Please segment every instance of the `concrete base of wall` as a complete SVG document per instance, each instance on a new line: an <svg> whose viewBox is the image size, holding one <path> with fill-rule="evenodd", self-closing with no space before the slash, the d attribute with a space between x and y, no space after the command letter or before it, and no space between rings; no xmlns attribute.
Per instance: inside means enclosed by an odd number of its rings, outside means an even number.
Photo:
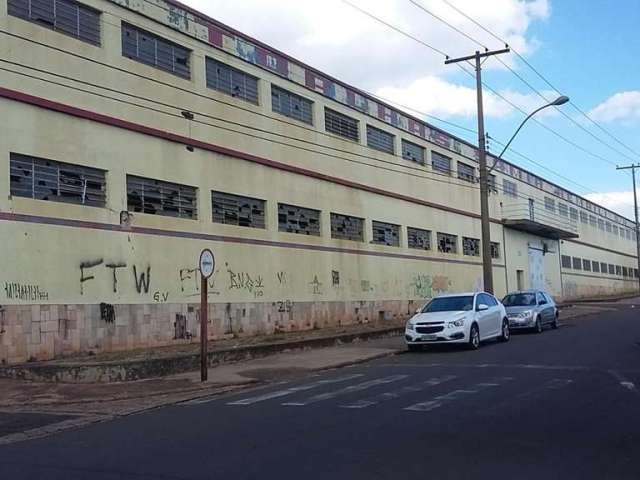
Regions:
<svg viewBox="0 0 640 480"><path fill-rule="evenodd" d="M0 308L0 364L10 364L48 360L93 353L113 352L199 342L200 306L193 304L156 304L108 305L5 305ZM421 302L409 300L390 300L384 301L242 303L211 304L209 308L208 340L238 337L269 335L283 332L306 331L346 325L375 323L381 326L412 314Z"/></svg>

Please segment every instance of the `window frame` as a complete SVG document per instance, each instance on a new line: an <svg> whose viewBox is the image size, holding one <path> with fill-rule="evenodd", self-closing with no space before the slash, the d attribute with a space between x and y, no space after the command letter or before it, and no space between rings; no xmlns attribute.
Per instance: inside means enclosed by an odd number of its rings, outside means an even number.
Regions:
<svg viewBox="0 0 640 480"><path fill-rule="evenodd" d="M198 187L139 175L131 174L126 174L127 210L131 212L158 216L191 220L198 220ZM138 210L131 202L133 185L137 185L141 186L141 193L137 193L140 199L140 206ZM171 189L178 192L177 201L177 206L174 200L165 202L165 190ZM183 205L182 200L183 196L192 199L191 207ZM145 186L149 186L150 192L157 192L157 196L149 194L145 195ZM151 197L148 201L149 205L155 209L155 212L151 212L147 207L145 197ZM156 208L157 203L151 201L155 198L159 198L159 204L162 208L158 211ZM165 212L173 212L177 210L177 215ZM190 210L192 214L187 214Z"/></svg>
<svg viewBox="0 0 640 480"><path fill-rule="evenodd" d="M273 112L277 113L312 126L314 125L314 101L272 83L271 86L271 96L272 102L271 107ZM288 106L283 109L283 102ZM277 104L275 98L279 99ZM295 114L296 110L300 114Z"/></svg>
<svg viewBox="0 0 640 480"><path fill-rule="evenodd" d="M213 223L233 226L263 230L267 230L267 201L264 199L233 193L216 190L211 190L210 196L211 206L211 219ZM223 205L217 208L215 204L216 200L219 202L226 201L227 206ZM261 206L261 214L255 211L255 205ZM250 210L243 215L242 209L248 207ZM235 209L229 208L233 201L235 201ZM226 221L227 219L231 220L235 214L235 221ZM249 219L248 223L242 219Z"/></svg>
<svg viewBox="0 0 640 480"><path fill-rule="evenodd" d="M359 143L360 139L360 121L357 119L344 114L338 111L325 106L324 111L324 123L325 131L332 134L350 141Z"/></svg>

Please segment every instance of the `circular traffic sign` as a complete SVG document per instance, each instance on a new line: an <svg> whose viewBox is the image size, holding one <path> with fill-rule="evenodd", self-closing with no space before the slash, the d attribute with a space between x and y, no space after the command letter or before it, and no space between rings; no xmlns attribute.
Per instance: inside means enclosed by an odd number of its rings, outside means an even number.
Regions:
<svg viewBox="0 0 640 480"><path fill-rule="evenodd" d="M203 277L208 278L214 273L215 265L215 259L213 254L210 249L204 249L200 255L199 264L199 268L201 273Z"/></svg>

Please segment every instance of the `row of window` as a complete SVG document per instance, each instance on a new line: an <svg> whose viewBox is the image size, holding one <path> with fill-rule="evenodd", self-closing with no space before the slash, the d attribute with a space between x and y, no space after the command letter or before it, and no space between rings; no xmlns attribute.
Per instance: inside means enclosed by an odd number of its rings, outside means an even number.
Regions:
<svg viewBox="0 0 640 480"><path fill-rule="evenodd" d="M553 213L572 220L576 222L580 221L581 223L611 234L631 241L636 241L636 232L632 229L627 229L617 225L584 211L578 211L578 208L570 207L564 203L558 202L556 211L556 203L555 199L548 197L544 197L544 205L546 210Z"/></svg>
<svg viewBox="0 0 640 480"><path fill-rule="evenodd" d="M566 269L606 274L629 278L638 278L638 269L591 260L562 255L561 260L562 267Z"/></svg>
<svg viewBox="0 0 640 480"><path fill-rule="evenodd" d="M73 0L8 0L8 13L95 45L101 45L100 18L101 12ZM122 39L122 55L185 78L191 78L190 64L191 50L152 33L123 22L121 31ZM253 104L258 104L258 78L233 67L207 57L205 62L207 86ZM313 101L273 85L271 86L272 110L305 123L313 125ZM327 131L354 141L359 141L359 120L329 109L325 109L325 127ZM395 155L395 135L367 124L366 129L368 147ZM425 165L425 148L415 143L401 139L401 158ZM497 170L510 173L538 188L543 188L543 180L527 172L524 180L520 170L501 161L497 166ZM568 198L590 210L596 210L603 216L609 217L611 213L557 187L555 194L562 198ZM432 169L448 174L452 173L451 158L432 151ZM475 167L457 161L457 177L462 180L473 182L477 181ZM558 214L578 221L577 208L567 208L566 204L558 203ZM603 220L597 220L595 226L590 218L582 222L615 234L618 228L613 224L609 228ZM504 178L503 189L506 196L517 197L517 184ZM635 231L620 227L620 237L632 240L636 237ZM495 175L490 175L489 182L491 191L497 192ZM587 218L587 214L580 211L580 219ZM549 204L549 210L556 209Z"/></svg>
<svg viewBox="0 0 640 480"><path fill-rule="evenodd" d="M10 157L10 191L12 196L101 207L106 206L106 174L104 170L12 153ZM127 174L127 210L134 212L190 219L198 219L197 191L196 187ZM212 221L216 223L265 229L266 200L217 191L211 191ZM316 236L321 234L321 212L315 209L286 204L278 203L278 229L282 232ZM331 212L331 238L365 242L365 219ZM372 244L400 247L401 225L373 220L372 225ZM413 227L407 227L406 233L408 247L423 250L432 250L432 231ZM436 232L437 252L457 255L459 249L458 236L441 232ZM462 255L481 256L480 240L462 236ZM491 242L491 254L493 258L500 258L500 244Z"/></svg>

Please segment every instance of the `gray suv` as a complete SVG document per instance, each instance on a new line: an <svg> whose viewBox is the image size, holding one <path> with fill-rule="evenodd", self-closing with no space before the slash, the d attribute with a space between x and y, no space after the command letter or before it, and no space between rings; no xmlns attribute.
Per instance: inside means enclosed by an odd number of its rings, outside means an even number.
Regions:
<svg viewBox="0 0 640 480"><path fill-rule="evenodd" d="M558 310L554 301L547 293L539 290L530 290L528 291L520 291L507 294L502 301L506 311L510 329L532 329L539 333L541 333L546 325L550 325L554 329L558 327Z"/></svg>

